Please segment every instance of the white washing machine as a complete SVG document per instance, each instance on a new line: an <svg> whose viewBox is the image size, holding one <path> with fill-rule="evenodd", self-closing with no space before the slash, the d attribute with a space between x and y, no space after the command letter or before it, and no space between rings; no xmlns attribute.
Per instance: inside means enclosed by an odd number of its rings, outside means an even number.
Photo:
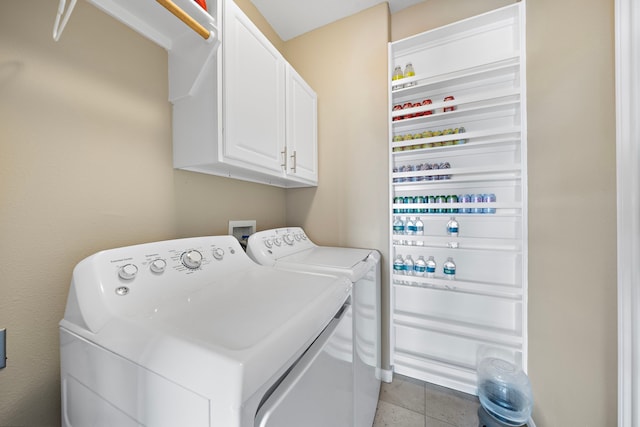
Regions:
<svg viewBox="0 0 640 427"><path fill-rule="evenodd" d="M251 261L233 236L213 236L152 243L103 251L82 260L74 270L64 318L60 323L62 402L62 426L190 426L250 427L352 426L352 348L341 330L350 328L351 281L343 278L283 271L258 265Z"/></svg>
<svg viewBox="0 0 640 427"><path fill-rule="evenodd" d="M319 273L348 278L353 284L353 316L354 404L354 427L372 427L379 395L381 372L381 291L380 254L377 250L318 246L309 239L301 227L288 227L257 232L248 237L247 252L251 258L260 264L281 270Z"/></svg>

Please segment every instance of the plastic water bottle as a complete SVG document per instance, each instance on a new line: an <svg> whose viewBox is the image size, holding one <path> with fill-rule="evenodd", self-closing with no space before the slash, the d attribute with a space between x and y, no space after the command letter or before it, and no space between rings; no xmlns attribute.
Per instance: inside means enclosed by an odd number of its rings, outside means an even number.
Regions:
<svg viewBox="0 0 640 427"><path fill-rule="evenodd" d="M433 278L435 277L436 267L436 262L433 256L429 256L429 257L426 262L426 277Z"/></svg>
<svg viewBox="0 0 640 427"><path fill-rule="evenodd" d="M415 236L416 234L416 227L414 219L411 217L407 217L407 219L405 225L405 234L411 236ZM415 245L415 240L408 240L407 244L411 245Z"/></svg>
<svg viewBox="0 0 640 427"><path fill-rule="evenodd" d="M426 275L426 261L425 261L423 256L422 255L415 261L414 266L414 272L415 276L421 277L425 277Z"/></svg>
<svg viewBox="0 0 640 427"><path fill-rule="evenodd" d="M451 236L458 236L459 226L459 225L455 217L451 217L447 224L447 234Z"/></svg>
<svg viewBox="0 0 640 427"><path fill-rule="evenodd" d="M404 264L404 274L410 276L414 274L414 263L410 254L405 257Z"/></svg>
<svg viewBox="0 0 640 427"><path fill-rule="evenodd" d="M443 265L443 270L444 276L446 279L453 280L455 279L456 270L456 266L454 262L452 257L448 257L444 264Z"/></svg>
<svg viewBox="0 0 640 427"><path fill-rule="evenodd" d="M424 236L424 224L420 217L416 217L415 224L416 232L416 236ZM415 242L419 246L424 246L424 240L420 239Z"/></svg>
<svg viewBox="0 0 640 427"><path fill-rule="evenodd" d="M397 255L394 259L393 267L393 271L395 275L403 275L404 273L404 261L401 255Z"/></svg>
<svg viewBox="0 0 640 427"><path fill-rule="evenodd" d="M397 216L394 220L393 225L393 234L396 235L404 235L405 231L405 224L401 217Z"/></svg>

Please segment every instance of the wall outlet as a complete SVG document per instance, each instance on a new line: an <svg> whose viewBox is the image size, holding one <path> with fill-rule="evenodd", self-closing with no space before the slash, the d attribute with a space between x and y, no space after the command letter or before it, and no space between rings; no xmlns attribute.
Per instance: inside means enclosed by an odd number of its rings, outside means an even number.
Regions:
<svg viewBox="0 0 640 427"><path fill-rule="evenodd" d="M242 247L246 249L246 246L248 237L256 231L256 220L229 220L229 234L237 238L240 243Z"/></svg>

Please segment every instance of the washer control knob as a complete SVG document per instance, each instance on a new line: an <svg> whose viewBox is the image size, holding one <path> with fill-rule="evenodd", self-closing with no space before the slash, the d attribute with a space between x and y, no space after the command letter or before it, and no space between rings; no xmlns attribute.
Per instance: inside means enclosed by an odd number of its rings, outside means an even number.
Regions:
<svg viewBox="0 0 640 427"><path fill-rule="evenodd" d="M222 260L222 257L223 259L225 253L223 249L221 248L217 248L213 250L213 257L218 260Z"/></svg>
<svg viewBox="0 0 640 427"><path fill-rule="evenodd" d="M271 239L269 238L264 241L265 246L270 249L273 245L273 243Z"/></svg>
<svg viewBox="0 0 640 427"><path fill-rule="evenodd" d="M274 240L274 244L279 247L282 243L282 239L280 237L276 237Z"/></svg>
<svg viewBox="0 0 640 427"><path fill-rule="evenodd" d="M199 251L195 250L189 250L182 255L181 260L184 266L190 269L196 269L200 267L202 263L203 257Z"/></svg>
<svg viewBox="0 0 640 427"><path fill-rule="evenodd" d="M284 242L289 245L293 245L294 241L292 234L287 234L283 236L283 238Z"/></svg>
<svg viewBox="0 0 640 427"><path fill-rule="evenodd" d="M150 270L155 273L159 274L164 272L166 268L167 264L165 260L163 259L158 258L153 261L150 265Z"/></svg>
<svg viewBox="0 0 640 427"><path fill-rule="evenodd" d="M300 241L301 239L301 235L300 233L296 233L294 236L296 241Z"/></svg>
<svg viewBox="0 0 640 427"><path fill-rule="evenodd" d="M131 280L135 278L138 272L138 269L136 265L132 264L126 264L119 269L118 274L121 279L126 280Z"/></svg>
<svg viewBox="0 0 640 427"><path fill-rule="evenodd" d="M302 240L307 240L307 238L306 234L302 233L301 232L301 236Z"/></svg>

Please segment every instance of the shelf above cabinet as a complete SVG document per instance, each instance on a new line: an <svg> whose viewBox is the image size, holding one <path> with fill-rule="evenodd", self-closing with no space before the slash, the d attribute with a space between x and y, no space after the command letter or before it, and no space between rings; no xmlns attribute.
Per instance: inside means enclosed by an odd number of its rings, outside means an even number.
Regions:
<svg viewBox="0 0 640 427"><path fill-rule="evenodd" d="M170 51L185 38L193 39L194 42L203 43L212 42L219 37L218 31L216 2L210 1L207 12L193 1L189 0L172 0L175 4L201 25L213 33L206 42L204 40L161 5L154 0L137 1L127 0L87 0L97 7L167 50Z"/></svg>

